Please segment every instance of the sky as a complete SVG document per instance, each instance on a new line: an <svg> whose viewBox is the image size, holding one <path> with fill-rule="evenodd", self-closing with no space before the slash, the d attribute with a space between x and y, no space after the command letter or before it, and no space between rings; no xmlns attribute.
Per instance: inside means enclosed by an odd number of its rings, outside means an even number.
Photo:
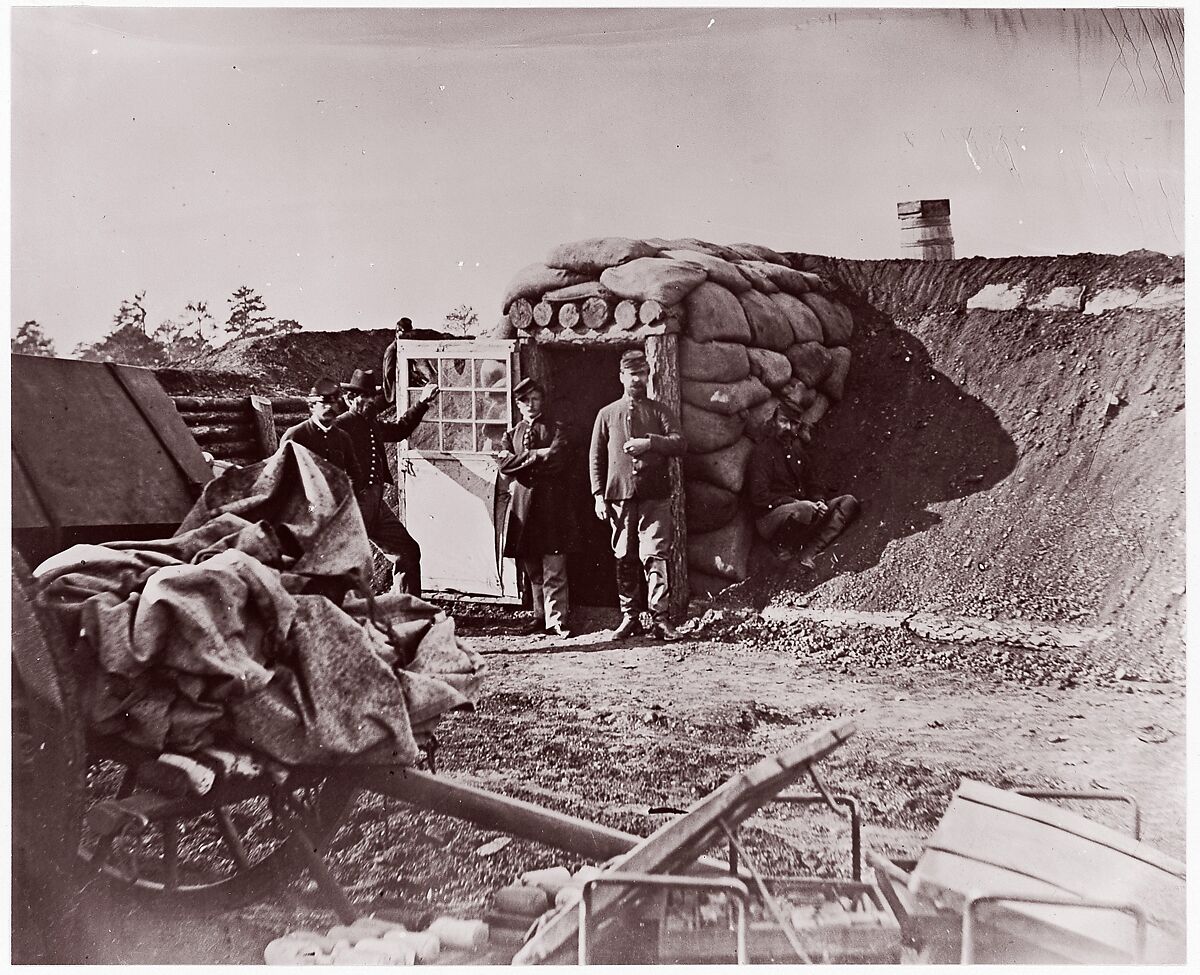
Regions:
<svg viewBox="0 0 1200 975"><path fill-rule="evenodd" d="M105 334L121 301L142 290L152 326L200 298L224 322L228 297L242 284L261 292L271 313L314 330L390 327L402 314L433 328L458 304L472 305L486 330L498 319L507 281L558 243L592 236L687 236L853 258L901 257L897 202L949 197L958 257L1156 250L1182 253L1184 166L1182 60L1156 11L593 8L589 9L307 9L24 7L11 10L11 323L37 319L62 353Z"/></svg>

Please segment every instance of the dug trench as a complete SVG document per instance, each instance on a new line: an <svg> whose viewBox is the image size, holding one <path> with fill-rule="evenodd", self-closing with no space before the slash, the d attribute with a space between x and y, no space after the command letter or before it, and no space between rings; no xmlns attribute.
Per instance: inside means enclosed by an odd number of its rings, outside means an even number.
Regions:
<svg viewBox="0 0 1200 975"><path fill-rule="evenodd" d="M831 788L859 799L868 849L915 857L963 776L997 785L1110 790L1134 795L1142 805L1142 839L1176 857L1184 852L1183 517L1182 306L1138 307L1133 303L1181 280L1183 262L1150 255L1067 258L946 263L811 261L839 282L857 317L853 364L844 402L830 412L812 448L818 485L863 498L864 515L805 578L759 554L750 580L695 610L682 643L610 642L602 613L580 618L581 635L565 641L515 635L523 619L457 612L460 628L488 657L490 678L478 710L443 721L439 772L644 836L665 821L654 809L684 807L735 771L841 717L854 716L859 733L823 764ZM485 843L503 834L363 795L334 840L331 858L338 876L365 910L480 915L493 892L524 870L581 860L523 839L485 855ZM307 877L249 906L186 912L89 888L89 960L109 962L258 962L267 941L289 928L323 928L336 922ZM849 873L847 829L832 813L769 810L754 816L745 833L769 870L831 876ZM1023 287L1023 303L1004 310L973 307L972 297L996 283ZM1109 803L1074 806L1077 811L1126 830L1128 813ZM1060 286L1082 288L1073 308L1029 308ZM1105 311L1096 299L1117 290L1130 304Z"/></svg>

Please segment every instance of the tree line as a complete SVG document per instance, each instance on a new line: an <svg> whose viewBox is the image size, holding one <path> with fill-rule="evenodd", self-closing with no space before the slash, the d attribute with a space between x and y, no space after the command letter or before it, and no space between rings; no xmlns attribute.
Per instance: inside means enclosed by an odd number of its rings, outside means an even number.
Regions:
<svg viewBox="0 0 1200 975"><path fill-rule="evenodd" d="M119 362L153 367L184 364L232 339L284 334L300 331L302 325L294 319L277 318L269 314L261 294L249 286L241 286L225 301L230 306L227 320L222 324L217 322L205 300L189 301L180 314L164 320L152 329L148 324L144 289L121 302L109 331L97 342L77 344L70 357L91 361ZM18 327L11 341L12 353L53 356L58 354L54 344L37 320L27 320Z"/></svg>
<svg viewBox="0 0 1200 975"><path fill-rule="evenodd" d="M117 362L153 367L185 364L232 339L287 334L302 330L297 320L277 318L269 314L261 294L247 286L241 286L226 300L231 309L224 324L218 324L204 300L188 302L181 314L165 320L152 329L148 327L144 290L135 293L131 299L124 299L113 317L113 326L98 342L78 344L69 357L91 361ZM18 326L11 340L11 352L52 357L59 354L38 320L30 319ZM470 305L462 304L446 314L443 329L453 334L470 335L479 325L478 315Z"/></svg>

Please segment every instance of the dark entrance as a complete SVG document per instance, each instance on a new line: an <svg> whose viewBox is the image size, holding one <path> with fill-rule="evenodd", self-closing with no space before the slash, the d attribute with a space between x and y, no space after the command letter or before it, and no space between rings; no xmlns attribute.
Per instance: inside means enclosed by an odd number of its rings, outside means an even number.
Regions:
<svg viewBox="0 0 1200 975"><path fill-rule="evenodd" d="M623 391L617 374L622 349L600 346L587 348L543 347L541 354L553 413L568 425L574 447L574 460L570 466L571 488L584 541L583 549L567 557L571 602L576 605L595 606L616 606L615 570L608 527L595 517L588 472L588 449L595 416L603 406L619 398Z"/></svg>

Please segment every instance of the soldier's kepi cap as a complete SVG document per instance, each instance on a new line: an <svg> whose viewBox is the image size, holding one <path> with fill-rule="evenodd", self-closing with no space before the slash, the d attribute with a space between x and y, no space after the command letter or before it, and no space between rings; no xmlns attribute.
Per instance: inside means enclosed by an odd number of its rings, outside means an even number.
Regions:
<svg viewBox="0 0 1200 975"><path fill-rule="evenodd" d="M623 353L620 359L619 368L623 370L636 371L649 369L648 362L644 352L637 350L631 350Z"/></svg>
<svg viewBox="0 0 1200 975"><path fill-rule="evenodd" d="M536 392L545 395L543 386L535 380L531 378L524 378L514 386L512 391L515 398L519 400L524 400L532 393Z"/></svg>
<svg viewBox="0 0 1200 975"><path fill-rule="evenodd" d="M341 391L337 383L326 377L321 377L310 390L306 397L309 401L322 400L336 400L340 401L342 397Z"/></svg>

